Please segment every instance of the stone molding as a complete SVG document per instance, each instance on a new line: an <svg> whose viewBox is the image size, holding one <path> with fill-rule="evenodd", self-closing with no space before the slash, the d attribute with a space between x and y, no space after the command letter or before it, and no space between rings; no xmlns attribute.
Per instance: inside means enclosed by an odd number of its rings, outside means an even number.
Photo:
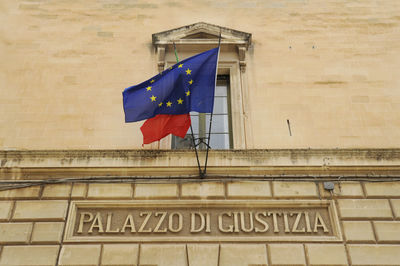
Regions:
<svg viewBox="0 0 400 266"><path fill-rule="evenodd" d="M99 175L122 176L162 176L197 175L197 166L194 151L184 150L94 150L32 150L30 151L0 151L0 177L4 179L28 178L52 176L53 179L59 176L76 176ZM209 153L208 166L208 173L215 176L240 175L248 176L257 175L282 175L291 176L310 174L320 175L365 176L393 175L400 173L400 149L295 149L291 150L280 149L278 150L214 150ZM200 151L200 161L204 163L205 154Z"/></svg>

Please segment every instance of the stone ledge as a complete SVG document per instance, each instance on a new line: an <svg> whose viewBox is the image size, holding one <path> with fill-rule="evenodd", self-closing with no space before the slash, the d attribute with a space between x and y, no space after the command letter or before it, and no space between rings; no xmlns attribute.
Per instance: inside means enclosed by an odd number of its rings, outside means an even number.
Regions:
<svg viewBox="0 0 400 266"><path fill-rule="evenodd" d="M24 151L0 151L0 179L16 179L55 178L63 176L91 176L95 175L122 176L159 176L198 175L197 163L194 152L189 150L55 150L38 150ZM400 149L277 149L273 150L214 150L209 152L208 174L216 176L239 175L249 176L254 175L349 175L355 176L360 175L367 175L377 177L381 175L391 175L400 174ZM200 159L205 157L204 151L199 153Z"/></svg>

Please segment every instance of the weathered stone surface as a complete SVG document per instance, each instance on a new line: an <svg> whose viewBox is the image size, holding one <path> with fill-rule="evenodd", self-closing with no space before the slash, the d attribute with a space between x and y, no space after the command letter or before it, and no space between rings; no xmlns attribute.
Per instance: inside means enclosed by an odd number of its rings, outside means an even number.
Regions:
<svg viewBox="0 0 400 266"><path fill-rule="evenodd" d="M317 187L315 183L311 182L273 182L273 192L275 197L280 198L292 198L296 197L309 198L314 198L318 197Z"/></svg>
<svg viewBox="0 0 400 266"><path fill-rule="evenodd" d="M342 218L356 218L360 219L365 218L392 218L392 212L388 200L384 199L339 199L338 202L339 211Z"/></svg>
<svg viewBox="0 0 400 266"><path fill-rule="evenodd" d="M347 259L346 252L344 245L338 244L306 244L306 249L308 256L310 265L348 265Z"/></svg>
<svg viewBox="0 0 400 266"><path fill-rule="evenodd" d="M9 244L22 243L26 243L30 240L29 239L32 229L32 223L0 223L0 244Z"/></svg>
<svg viewBox="0 0 400 266"><path fill-rule="evenodd" d="M56 265L56 263L59 247L60 246L7 246L3 247L2 253L0 259L0 265L3 266L29 266L52 266Z"/></svg>
<svg viewBox="0 0 400 266"><path fill-rule="evenodd" d="M392 199L391 202L393 207L393 211L396 219L400 219L400 199Z"/></svg>
<svg viewBox="0 0 400 266"><path fill-rule="evenodd" d="M48 221L54 220L58 220L62 221L65 220L68 204L68 202L63 200L44 200L40 201L17 201L14 213L12 219L13 221L36 220L34 221L50 220Z"/></svg>
<svg viewBox="0 0 400 266"><path fill-rule="evenodd" d="M210 266L218 266L218 261L219 245L217 244L188 244L187 247L189 265L194 266L201 266L205 265Z"/></svg>
<svg viewBox="0 0 400 266"><path fill-rule="evenodd" d="M44 186L43 194L42 195L42 199L68 199L70 196L71 188L71 184L51 184L53 185L48 185Z"/></svg>
<svg viewBox="0 0 400 266"><path fill-rule="evenodd" d="M59 261L59 265L62 266L76 265L77 266L96 266L99 264L101 247L100 245L63 245L60 254Z"/></svg>
<svg viewBox="0 0 400 266"><path fill-rule="evenodd" d="M168 266L172 265L177 266L187 266L187 262L185 245L181 244L142 244L140 250L140 265L147 265Z"/></svg>
<svg viewBox="0 0 400 266"><path fill-rule="evenodd" d="M367 265L399 265L400 259L400 245L348 245L348 249L352 264L352 265L356 266Z"/></svg>
<svg viewBox="0 0 400 266"><path fill-rule="evenodd" d="M102 257L101 261L101 265L117 266L132 266L132 265L136 266L138 261L138 257L139 245L137 244L105 244L103 247Z"/></svg>
<svg viewBox="0 0 400 266"><path fill-rule="evenodd" d="M400 196L400 183L398 182L372 183L374 182L365 182L364 184L366 192L366 196L369 197L381 197Z"/></svg>
<svg viewBox="0 0 400 266"><path fill-rule="evenodd" d="M105 198L114 199L131 199L133 194L132 184L89 184L88 195L88 199L107 199Z"/></svg>
<svg viewBox="0 0 400 266"><path fill-rule="evenodd" d="M220 261L219 266L242 266L255 265L264 266L268 265L267 258L266 245L260 244L221 244L220 257Z"/></svg>
<svg viewBox="0 0 400 266"><path fill-rule="evenodd" d="M31 240L33 244L34 243L60 243L61 241L62 236L64 227L64 223L62 222L37 222L34 226Z"/></svg>
<svg viewBox="0 0 400 266"><path fill-rule="evenodd" d="M6 221L10 218L11 212L13 206L13 202L11 201L0 201L0 221Z"/></svg>
<svg viewBox="0 0 400 266"><path fill-rule="evenodd" d="M233 198L269 198L273 195L271 195L270 183L268 182L262 182L251 181L247 182L232 182L227 184L227 193L228 197Z"/></svg>
<svg viewBox="0 0 400 266"><path fill-rule="evenodd" d="M371 222L367 221L343 221L343 227L345 236L347 241L350 242L367 242L365 243L373 242L376 240L375 239Z"/></svg>
<svg viewBox="0 0 400 266"><path fill-rule="evenodd" d="M375 229L378 243L387 243L400 242L400 221L375 221L374 224Z"/></svg>
<svg viewBox="0 0 400 266"><path fill-rule="evenodd" d="M87 184L75 183L74 182L72 189L71 195L71 199L82 199L86 198L87 190Z"/></svg>
<svg viewBox="0 0 400 266"><path fill-rule="evenodd" d="M137 184L136 183L135 188L134 198L138 199L151 198L177 198L178 196L178 186L175 184Z"/></svg>
<svg viewBox="0 0 400 266"><path fill-rule="evenodd" d="M225 192L224 185L221 181L221 183L211 182L213 183L204 182L202 183L186 183L182 184L182 198L222 198L225 196Z"/></svg>
<svg viewBox="0 0 400 266"><path fill-rule="evenodd" d="M353 198L362 198L364 195L361 184L360 182L345 182L335 183L333 193L333 195L329 191L325 190L323 186L323 182L322 181L319 185L321 196L329 198L333 196L340 197Z"/></svg>
<svg viewBox="0 0 400 266"><path fill-rule="evenodd" d="M302 244L269 244L268 246L270 254L270 258L272 265L306 265L305 254L304 249Z"/></svg>
<svg viewBox="0 0 400 266"><path fill-rule="evenodd" d="M0 191L0 199L34 199L39 197L40 190L40 186L33 186L31 187L23 188Z"/></svg>

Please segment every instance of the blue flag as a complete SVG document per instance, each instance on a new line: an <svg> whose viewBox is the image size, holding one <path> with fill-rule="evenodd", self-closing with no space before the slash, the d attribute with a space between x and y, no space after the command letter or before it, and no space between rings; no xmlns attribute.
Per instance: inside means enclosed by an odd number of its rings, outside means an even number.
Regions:
<svg viewBox="0 0 400 266"><path fill-rule="evenodd" d="M215 48L186 59L176 64L168 69L146 81L140 84L126 88L123 92L123 104L125 115L125 122L135 122L151 118L159 114L177 115L186 114L192 111L203 113L211 113L213 109L216 73L219 48Z"/></svg>

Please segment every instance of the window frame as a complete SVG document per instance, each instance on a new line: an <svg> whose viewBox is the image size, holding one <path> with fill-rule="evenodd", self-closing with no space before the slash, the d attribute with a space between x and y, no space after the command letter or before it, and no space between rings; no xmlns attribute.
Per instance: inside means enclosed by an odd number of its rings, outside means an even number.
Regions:
<svg viewBox="0 0 400 266"><path fill-rule="evenodd" d="M156 56L154 57L158 72L167 68L176 63L174 52L174 44L176 44L180 60L215 47L218 45L218 37L221 33L221 47L218 64L218 75L227 74L230 78L229 82L230 86L231 126L232 149L253 149L253 140L251 116L251 107L248 101L249 95L246 69L248 68L246 58L247 52L251 42L251 34L206 23L201 22L171 30L153 34L152 37L155 48ZM150 144L150 149L171 149L172 140L171 136L162 139L159 143ZM199 38L203 32L208 37Z"/></svg>

